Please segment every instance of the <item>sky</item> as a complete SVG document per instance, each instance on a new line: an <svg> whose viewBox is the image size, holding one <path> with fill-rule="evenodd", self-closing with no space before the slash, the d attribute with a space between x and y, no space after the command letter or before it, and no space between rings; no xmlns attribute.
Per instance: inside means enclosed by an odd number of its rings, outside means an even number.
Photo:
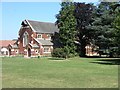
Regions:
<svg viewBox="0 0 120 90"><path fill-rule="evenodd" d="M1 10L0 10L2 14L0 14L0 31L1 29L0 36L0 40L8 40L17 39L18 37L18 33L21 26L21 22L26 19L30 20L34 20L44 22L53 22L53 24L56 20L55 15L59 13L61 6L60 7L60 2L5 2L5 1L0 3L0 9L3 9ZM95 0L90 0L93 2L98 2ZM90 2L89 0L88 2Z"/></svg>

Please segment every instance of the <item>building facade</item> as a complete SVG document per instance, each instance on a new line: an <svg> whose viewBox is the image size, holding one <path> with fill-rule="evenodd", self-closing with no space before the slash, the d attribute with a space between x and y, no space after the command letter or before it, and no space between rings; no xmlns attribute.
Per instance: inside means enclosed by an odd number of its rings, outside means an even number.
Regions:
<svg viewBox="0 0 120 90"><path fill-rule="evenodd" d="M54 23L42 22L30 20L24 20L23 22L22 20L21 26L19 32L18 31L19 36L17 40L11 43L8 43L6 46L6 50L4 47L4 54L8 56L14 56L21 55L25 57L30 57L47 56L51 56L51 52L53 51L53 44L51 40L51 38L55 33L59 33L59 31L57 27L56 27ZM98 54L95 52L93 52L93 46L88 45L87 47L86 45L86 55L91 56L94 54Z"/></svg>
<svg viewBox="0 0 120 90"><path fill-rule="evenodd" d="M0 40L0 56L10 56L9 50L8 46L12 46L11 45L13 46L16 41L17 40ZM13 49L14 49L14 48L13 47Z"/></svg>
<svg viewBox="0 0 120 90"><path fill-rule="evenodd" d="M24 57L29 57L44 56L50 56L53 49L53 43L51 41L51 36L56 32L58 32L58 28L56 27L54 23L42 22L35 21L29 20L25 20L23 21L22 21L20 30L19 31L19 36L17 41L15 45L11 46L13 45L9 45L9 51L11 55L16 55L15 52L17 52L19 54L24 55ZM13 49L14 47L14 51Z"/></svg>

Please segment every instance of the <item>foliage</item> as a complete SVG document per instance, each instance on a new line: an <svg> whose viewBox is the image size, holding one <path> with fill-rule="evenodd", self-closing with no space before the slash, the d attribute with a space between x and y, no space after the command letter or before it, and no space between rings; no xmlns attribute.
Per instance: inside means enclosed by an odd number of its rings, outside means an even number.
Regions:
<svg viewBox="0 0 120 90"><path fill-rule="evenodd" d="M99 46L100 51L101 49L107 53L105 54L111 53L106 51L109 50L109 52L111 47L116 47L115 43L113 42L114 40L115 33L114 35L115 30L112 23L113 23L114 19L115 19L116 15L113 11L113 6L117 3L113 2L102 2L95 8L93 16L93 20L92 25L88 28L94 31L94 33L92 37L93 39L94 45L95 43L98 47Z"/></svg>
<svg viewBox="0 0 120 90"><path fill-rule="evenodd" d="M57 19L56 23L59 29L59 33L55 33L54 38L53 36L54 49L57 48L61 48L53 51L53 56L60 57L68 58L68 57L77 55L76 52L82 57L83 57L86 55L86 51L85 46L88 44L98 45L99 49L98 53L103 54L109 55L110 57L115 56L116 53L120 53L120 13L120 9L116 7L120 6L120 4L116 2L99 2L101 3L97 6L93 6L93 4L77 3L67 2L63 2L62 1L61 6L62 7L59 13L56 17ZM117 47L118 49L118 50L116 49ZM113 22L114 20L114 24ZM55 51L57 52L54 52Z"/></svg>
<svg viewBox="0 0 120 90"><path fill-rule="evenodd" d="M63 58L67 59L68 58L76 56L74 55L76 54L72 55L74 54L70 54L70 50L67 46L63 48L55 48L52 53L53 58L54 57ZM77 52L76 55L77 57Z"/></svg>
<svg viewBox="0 0 120 90"><path fill-rule="evenodd" d="M76 20L74 16L74 8L75 8L73 3L71 2L62 2L61 5L61 11L60 9L59 14L56 15L57 21L56 20L56 25L57 25L59 29L59 33L58 34L56 33L53 38L53 42L54 44L56 40L57 42L58 43L54 45L54 48L63 48L57 51L63 52L61 51L65 51L66 52L60 54L64 54L59 56L65 56L66 59L70 54L71 54L75 55L76 53L76 47L74 42L76 38L75 39L76 31ZM57 53L56 51L55 53ZM59 46L56 46L57 45Z"/></svg>
<svg viewBox="0 0 120 90"><path fill-rule="evenodd" d="M53 57L64 58L65 56L64 57L65 53L63 49L64 48L55 48L52 53L52 55Z"/></svg>
<svg viewBox="0 0 120 90"><path fill-rule="evenodd" d="M75 15L77 22L77 26L76 27L77 31L77 35L76 39L77 37L77 42L79 42L78 47L78 51L80 55L80 56L84 57L86 53L85 46L91 41L89 41L91 38L92 34L89 33L91 32L90 29L87 29L87 25L88 27L91 23L92 19L93 5L91 4L80 3L76 3L75 6Z"/></svg>
<svg viewBox="0 0 120 90"><path fill-rule="evenodd" d="M114 31L115 35L115 40L113 41L117 44L118 48L117 52L120 56L120 5L119 3L119 8L117 9L118 11L117 10L117 15L115 19L113 25L114 23L115 33Z"/></svg>

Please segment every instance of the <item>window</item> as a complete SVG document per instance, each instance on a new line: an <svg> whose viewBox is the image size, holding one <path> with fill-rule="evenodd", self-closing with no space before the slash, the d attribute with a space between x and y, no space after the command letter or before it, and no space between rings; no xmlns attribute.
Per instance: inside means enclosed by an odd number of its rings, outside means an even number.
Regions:
<svg viewBox="0 0 120 90"><path fill-rule="evenodd" d="M18 50L16 50L16 53L18 53Z"/></svg>
<svg viewBox="0 0 120 90"><path fill-rule="evenodd" d="M26 31L23 36L23 46L26 46L29 42L28 33Z"/></svg>
<svg viewBox="0 0 120 90"><path fill-rule="evenodd" d="M38 38L42 38L42 34L38 34L37 37Z"/></svg>
<svg viewBox="0 0 120 90"><path fill-rule="evenodd" d="M50 52L48 47L45 47L44 50L44 52Z"/></svg>

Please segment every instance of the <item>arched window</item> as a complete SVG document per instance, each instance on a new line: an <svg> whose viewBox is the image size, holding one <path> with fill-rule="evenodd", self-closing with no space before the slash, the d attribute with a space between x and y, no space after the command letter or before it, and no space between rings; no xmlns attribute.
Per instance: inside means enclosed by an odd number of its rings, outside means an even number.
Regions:
<svg viewBox="0 0 120 90"><path fill-rule="evenodd" d="M26 46L29 42L29 37L27 32L26 31L23 35L23 46Z"/></svg>

